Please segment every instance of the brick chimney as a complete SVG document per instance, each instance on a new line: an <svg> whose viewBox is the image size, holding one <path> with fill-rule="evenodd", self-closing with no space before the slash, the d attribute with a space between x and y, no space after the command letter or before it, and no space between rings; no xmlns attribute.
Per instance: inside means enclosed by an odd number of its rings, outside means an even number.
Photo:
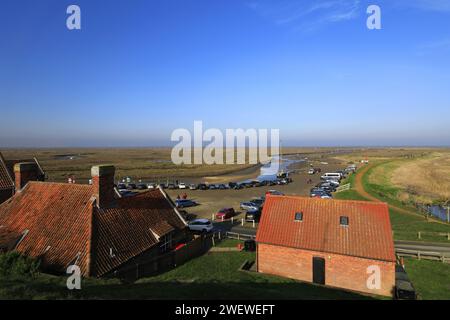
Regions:
<svg viewBox="0 0 450 320"><path fill-rule="evenodd" d="M111 165L100 165L91 167L92 184L94 188L94 193L97 199L97 204L99 208L106 208L114 206L115 202L114 179L115 171L115 167Z"/></svg>
<svg viewBox="0 0 450 320"><path fill-rule="evenodd" d="M14 165L15 183L15 190L18 191L22 189L29 181L37 181L39 176L39 169L36 163L32 162L24 162L22 163L17 163Z"/></svg>

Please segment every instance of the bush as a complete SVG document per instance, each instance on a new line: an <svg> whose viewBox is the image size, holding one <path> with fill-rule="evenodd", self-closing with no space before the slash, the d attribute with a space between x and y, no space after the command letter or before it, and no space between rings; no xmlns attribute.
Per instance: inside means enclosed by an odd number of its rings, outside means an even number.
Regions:
<svg viewBox="0 0 450 320"><path fill-rule="evenodd" d="M21 278L30 278L34 277L38 274L39 270L39 262L36 260L26 256L22 255L17 252L10 252L6 253L0 254L0 277Z"/></svg>

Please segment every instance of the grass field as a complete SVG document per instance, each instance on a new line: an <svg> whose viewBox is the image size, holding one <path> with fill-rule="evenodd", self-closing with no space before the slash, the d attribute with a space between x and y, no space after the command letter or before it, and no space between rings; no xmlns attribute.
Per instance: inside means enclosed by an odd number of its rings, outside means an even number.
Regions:
<svg viewBox="0 0 450 320"><path fill-rule="evenodd" d="M335 199L346 200L355 200L368 201L368 200L359 194L354 188L354 184L355 174L352 174L340 183L343 185L349 183L351 188L348 190L333 194Z"/></svg>
<svg viewBox="0 0 450 320"><path fill-rule="evenodd" d="M27 281L21 280L0 279L0 299L193 299L334 299L371 299L375 298L348 292L298 282L293 280L267 275L240 271L238 270L245 260L255 260L255 254L246 252L229 252L225 253L211 253L192 260L180 266L173 270L158 276L142 279L133 284L122 284L117 280L99 280L91 279L83 280L81 290L73 291L66 289L65 278L45 275L39 275L36 279Z"/></svg>
<svg viewBox="0 0 450 320"><path fill-rule="evenodd" d="M371 168L363 177L363 184L366 191L380 200L417 214L410 214L396 210L390 210L391 222L394 233L394 238L398 240L418 240L418 232L441 233L445 233L450 232L450 225L426 220L423 215L418 212L416 208L408 204L408 202L402 201L399 198L400 189L393 185L390 180L390 173L401 165L398 160L391 162L383 162ZM449 242L446 237L432 234L423 233L421 241L432 241Z"/></svg>
<svg viewBox="0 0 450 320"><path fill-rule="evenodd" d="M450 275L450 264L447 264L434 261L419 260L413 259L405 259L405 264L407 273L410 279L413 283L420 297L425 300L450 300L450 283L449 279Z"/></svg>

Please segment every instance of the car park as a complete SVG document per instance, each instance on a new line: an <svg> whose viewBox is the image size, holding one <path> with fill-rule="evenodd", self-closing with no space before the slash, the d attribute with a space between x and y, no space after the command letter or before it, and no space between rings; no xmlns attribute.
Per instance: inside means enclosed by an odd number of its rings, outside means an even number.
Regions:
<svg viewBox="0 0 450 320"><path fill-rule="evenodd" d="M223 190L227 189L227 186L224 184L219 184L218 187L218 189Z"/></svg>
<svg viewBox="0 0 450 320"><path fill-rule="evenodd" d="M214 184L211 184L207 187L211 190L216 190L217 188L218 187Z"/></svg>
<svg viewBox="0 0 450 320"><path fill-rule="evenodd" d="M211 221L207 219L194 219L188 223L188 226L189 230L196 232L202 232L204 233L212 231L214 227Z"/></svg>
<svg viewBox="0 0 450 320"><path fill-rule="evenodd" d="M216 218L219 219L228 219L234 216L235 216L236 213L234 209L232 208L224 208L220 210L216 213Z"/></svg>
<svg viewBox="0 0 450 320"><path fill-rule="evenodd" d="M187 199L177 199L175 202L177 208L183 208L190 207L198 205L195 201Z"/></svg>
<svg viewBox="0 0 450 320"><path fill-rule="evenodd" d="M314 168L310 168L308 171L309 176L310 175L314 175L316 172Z"/></svg>

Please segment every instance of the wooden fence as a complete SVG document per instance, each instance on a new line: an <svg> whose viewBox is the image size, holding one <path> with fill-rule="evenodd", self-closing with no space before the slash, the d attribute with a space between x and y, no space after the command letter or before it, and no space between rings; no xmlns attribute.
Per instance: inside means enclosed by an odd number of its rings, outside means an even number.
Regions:
<svg viewBox="0 0 450 320"><path fill-rule="evenodd" d="M350 183L346 183L348 184L345 184L341 186L340 186L336 189L336 193L343 192L341 191L346 191L351 189L351 187Z"/></svg>
<svg viewBox="0 0 450 320"><path fill-rule="evenodd" d="M442 253L425 251L416 250L404 249L396 249L396 254L400 257L413 257L418 259L421 260L421 259L428 260L440 261L444 263L450 263L450 257L443 254Z"/></svg>

